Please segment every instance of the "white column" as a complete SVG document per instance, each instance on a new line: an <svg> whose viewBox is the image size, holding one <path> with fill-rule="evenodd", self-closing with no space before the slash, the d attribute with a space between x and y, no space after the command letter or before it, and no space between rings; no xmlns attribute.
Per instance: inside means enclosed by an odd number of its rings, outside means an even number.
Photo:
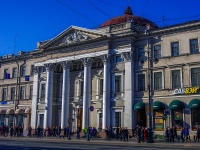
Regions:
<svg viewBox="0 0 200 150"><path fill-rule="evenodd" d="M103 82L103 123L102 128L105 129L106 129L106 127L110 126L110 58L108 54L101 56L102 59L104 63Z"/></svg>
<svg viewBox="0 0 200 150"><path fill-rule="evenodd" d="M69 112L69 87L70 89L69 84L69 80L70 66L70 62L61 62L61 64L63 68L63 78L62 93L62 101L61 116L61 129L64 129L65 126L68 126Z"/></svg>
<svg viewBox="0 0 200 150"><path fill-rule="evenodd" d="M82 61L84 65L84 82L83 97L83 115L82 124L82 128L90 126L89 125L89 109L91 98L91 58L83 58Z"/></svg>
<svg viewBox="0 0 200 150"><path fill-rule="evenodd" d="M40 67L35 67L34 70L34 74L33 89L33 95L32 102L31 117L31 125L32 129L36 129L37 121L37 107L39 96L39 87L40 71Z"/></svg>
<svg viewBox="0 0 200 150"><path fill-rule="evenodd" d="M124 126L128 128L129 129L133 129L134 127L134 121L133 123L134 117L133 112L134 96L134 68L132 58L132 52L126 52L122 54L123 59L125 63L125 80L124 78L125 86L124 90L125 92L124 103L125 107L124 114Z"/></svg>
<svg viewBox="0 0 200 150"><path fill-rule="evenodd" d="M45 106L44 121L44 128L45 130L48 126L51 127L52 123L52 108L53 92L53 64L45 64L46 68L47 75L46 80L46 84L45 99Z"/></svg>

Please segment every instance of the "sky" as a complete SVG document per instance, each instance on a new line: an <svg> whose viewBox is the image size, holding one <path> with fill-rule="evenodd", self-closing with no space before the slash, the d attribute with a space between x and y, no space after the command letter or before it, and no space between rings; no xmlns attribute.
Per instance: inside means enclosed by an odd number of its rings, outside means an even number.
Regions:
<svg viewBox="0 0 200 150"><path fill-rule="evenodd" d="M150 20L157 24L160 27L181 23L188 21L196 20L200 20L200 0L0 0L0 56L11 54L15 55L20 51L24 51L26 52L35 50L37 42L48 40L56 36L63 31L72 25L91 29L95 29L107 20L114 17L123 15L124 12L127 6L130 6L135 16L141 16Z"/></svg>

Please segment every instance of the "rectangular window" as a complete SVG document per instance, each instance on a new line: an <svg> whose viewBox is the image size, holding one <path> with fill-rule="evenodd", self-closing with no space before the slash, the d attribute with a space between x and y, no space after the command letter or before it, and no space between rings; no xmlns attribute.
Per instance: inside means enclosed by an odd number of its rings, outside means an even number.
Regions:
<svg viewBox="0 0 200 150"><path fill-rule="evenodd" d="M34 65L31 65L31 75L34 75Z"/></svg>
<svg viewBox="0 0 200 150"><path fill-rule="evenodd" d="M12 78L17 78L17 68L13 68L13 71Z"/></svg>
<svg viewBox="0 0 200 150"><path fill-rule="evenodd" d="M145 56L145 53L144 48L139 48L138 51L138 58L139 62L140 60L144 60Z"/></svg>
<svg viewBox="0 0 200 150"><path fill-rule="evenodd" d="M6 101L7 99L7 88L3 88L2 91L2 101Z"/></svg>
<svg viewBox="0 0 200 150"><path fill-rule="evenodd" d="M21 69L21 77L25 77L26 73L26 66L22 66Z"/></svg>
<svg viewBox="0 0 200 150"><path fill-rule="evenodd" d="M117 93L121 92L121 76L119 75L117 76L115 76L115 93Z"/></svg>
<svg viewBox="0 0 200 150"><path fill-rule="evenodd" d="M103 95L103 79L100 79L100 95Z"/></svg>
<svg viewBox="0 0 200 150"><path fill-rule="evenodd" d="M45 94L46 84L41 84L41 88L40 101L44 100L45 96Z"/></svg>
<svg viewBox="0 0 200 150"><path fill-rule="evenodd" d="M145 91L145 74L139 74L138 77L138 91Z"/></svg>
<svg viewBox="0 0 200 150"><path fill-rule="evenodd" d="M80 81L80 96L83 96L84 86L84 82L82 81Z"/></svg>
<svg viewBox="0 0 200 150"><path fill-rule="evenodd" d="M4 79L8 79L8 73L9 75L8 69L4 69Z"/></svg>
<svg viewBox="0 0 200 150"><path fill-rule="evenodd" d="M11 87L11 100L14 101L15 99L15 87Z"/></svg>
<svg viewBox="0 0 200 150"><path fill-rule="evenodd" d="M180 88L181 87L180 74L180 70L172 70L172 89Z"/></svg>
<svg viewBox="0 0 200 150"><path fill-rule="evenodd" d="M121 112L115 112L115 127L121 127Z"/></svg>
<svg viewBox="0 0 200 150"><path fill-rule="evenodd" d="M25 98L25 86L21 86L20 89L20 100L24 100Z"/></svg>
<svg viewBox="0 0 200 150"><path fill-rule="evenodd" d="M192 68L191 71L191 83L192 85L191 84L192 88L194 86L200 86L200 68Z"/></svg>
<svg viewBox="0 0 200 150"><path fill-rule="evenodd" d="M102 128L102 122L103 114L101 113L99 113L99 128Z"/></svg>
<svg viewBox="0 0 200 150"><path fill-rule="evenodd" d="M33 97L33 85L30 85L30 92L29 90L30 94L29 93L30 96L31 101Z"/></svg>
<svg viewBox="0 0 200 150"><path fill-rule="evenodd" d="M171 44L171 56L179 56L179 42L174 42L172 43Z"/></svg>
<svg viewBox="0 0 200 150"><path fill-rule="evenodd" d="M199 53L198 39L191 39L190 42L190 54L195 54Z"/></svg>
<svg viewBox="0 0 200 150"><path fill-rule="evenodd" d="M161 45L155 45L154 48L154 59L158 59L161 58Z"/></svg>
<svg viewBox="0 0 200 150"><path fill-rule="evenodd" d="M38 126L43 127L44 115L45 114L39 114L39 121Z"/></svg>
<svg viewBox="0 0 200 150"><path fill-rule="evenodd" d="M162 72L158 72L154 73L154 90L158 90L162 89Z"/></svg>
<svg viewBox="0 0 200 150"><path fill-rule="evenodd" d="M116 55L116 62L121 62L122 60L121 55Z"/></svg>

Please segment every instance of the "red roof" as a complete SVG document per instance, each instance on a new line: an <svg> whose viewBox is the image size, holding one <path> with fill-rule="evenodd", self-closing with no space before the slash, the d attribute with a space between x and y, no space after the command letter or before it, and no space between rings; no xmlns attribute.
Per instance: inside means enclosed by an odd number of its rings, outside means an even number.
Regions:
<svg viewBox="0 0 200 150"><path fill-rule="evenodd" d="M99 28L103 27L113 25L124 23L128 21L133 20L135 25L139 25L143 26L150 25L155 28L158 28L158 26L149 20L145 18L138 16L133 15L132 11L131 11L130 7L127 7L126 11L125 11L123 16L119 16L114 18L112 18L109 20L108 20L99 26L101 27Z"/></svg>

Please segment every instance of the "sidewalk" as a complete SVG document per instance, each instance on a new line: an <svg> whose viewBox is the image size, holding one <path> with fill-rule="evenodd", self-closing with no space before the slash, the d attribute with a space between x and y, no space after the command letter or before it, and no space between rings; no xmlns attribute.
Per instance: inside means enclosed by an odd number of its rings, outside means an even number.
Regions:
<svg viewBox="0 0 200 150"><path fill-rule="evenodd" d="M148 143L144 142L138 143L135 139L131 139L131 137L128 142L121 141L114 139L113 139L109 141L101 138L97 139L93 139L89 141L88 142L85 138L81 138L80 140L73 138L70 140L65 139L67 138L60 138L46 137L42 138L30 137L16 137L12 138L8 137L2 137L1 135L0 140L1 141L6 141L8 140L13 141L11 140L18 141L33 141L38 143L47 142L63 143L82 144L95 144L113 145L118 146L116 145L123 146L139 146L146 147L153 146L153 145L157 147L185 147L200 148L200 142L183 142L185 143L179 142L166 142L162 140L155 140L155 142L153 143Z"/></svg>

